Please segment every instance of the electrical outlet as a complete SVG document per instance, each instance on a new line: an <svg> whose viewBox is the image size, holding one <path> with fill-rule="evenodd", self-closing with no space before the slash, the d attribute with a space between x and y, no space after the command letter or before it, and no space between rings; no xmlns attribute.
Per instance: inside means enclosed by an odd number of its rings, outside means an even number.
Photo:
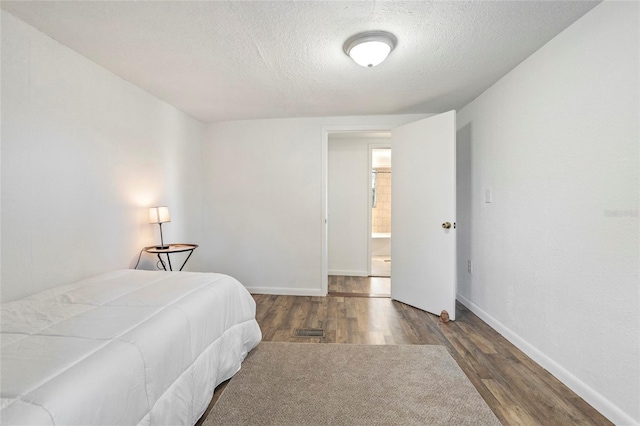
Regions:
<svg viewBox="0 0 640 426"><path fill-rule="evenodd" d="M468 259L467 264L468 273L472 274L473 272L473 265L472 260L469 260Z"/></svg>

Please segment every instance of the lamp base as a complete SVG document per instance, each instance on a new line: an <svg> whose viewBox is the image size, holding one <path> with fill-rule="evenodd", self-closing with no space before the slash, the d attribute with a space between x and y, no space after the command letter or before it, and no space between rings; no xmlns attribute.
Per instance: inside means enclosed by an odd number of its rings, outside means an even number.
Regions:
<svg viewBox="0 0 640 426"><path fill-rule="evenodd" d="M170 248L169 244L164 246L156 246L153 248L160 250L165 250Z"/></svg>

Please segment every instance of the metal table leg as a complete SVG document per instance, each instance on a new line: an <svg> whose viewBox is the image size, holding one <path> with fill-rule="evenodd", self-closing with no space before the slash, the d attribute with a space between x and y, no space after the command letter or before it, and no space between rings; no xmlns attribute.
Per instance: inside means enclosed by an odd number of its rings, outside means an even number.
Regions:
<svg viewBox="0 0 640 426"><path fill-rule="evenodd" d="M162 266L165 271L167 270L165 264L160 255L160 253L157 253L157 256Z"/></svg>
<svg viewBox="0 0 640 426"><path fill-rule="evenodd" d="M192 249L180 268L180 270L181 272L183 268L186 264L192 254L194 250Z"/></svg>

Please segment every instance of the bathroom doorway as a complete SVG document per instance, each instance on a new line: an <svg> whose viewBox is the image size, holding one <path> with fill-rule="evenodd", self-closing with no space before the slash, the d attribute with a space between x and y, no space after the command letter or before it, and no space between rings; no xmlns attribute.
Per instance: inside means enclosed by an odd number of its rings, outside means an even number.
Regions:
<svg viewBox="0 0 640 426"><path fill-rule="evenodd" d="M371 207L369 212L370 216L370 261L369 276L389 278L391 274L391 153L390 146L369 145L371 174Z"/></svg>

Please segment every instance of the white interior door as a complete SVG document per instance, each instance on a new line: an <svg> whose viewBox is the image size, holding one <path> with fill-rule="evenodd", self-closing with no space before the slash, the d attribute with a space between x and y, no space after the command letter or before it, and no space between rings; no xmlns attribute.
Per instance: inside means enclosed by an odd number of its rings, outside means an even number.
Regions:
<svg viewBox="0 0 640 426"><path fill-rule="evenodd" d="M392 262L391 281L391 298L437 315L446 309L451 319L455 319L456 275L456 234L455 230L456 196L456 135L455 110L395 128L392 132L392 230L391 253ZM452 226L447 229L443 226L447 222Z"/></svg>

